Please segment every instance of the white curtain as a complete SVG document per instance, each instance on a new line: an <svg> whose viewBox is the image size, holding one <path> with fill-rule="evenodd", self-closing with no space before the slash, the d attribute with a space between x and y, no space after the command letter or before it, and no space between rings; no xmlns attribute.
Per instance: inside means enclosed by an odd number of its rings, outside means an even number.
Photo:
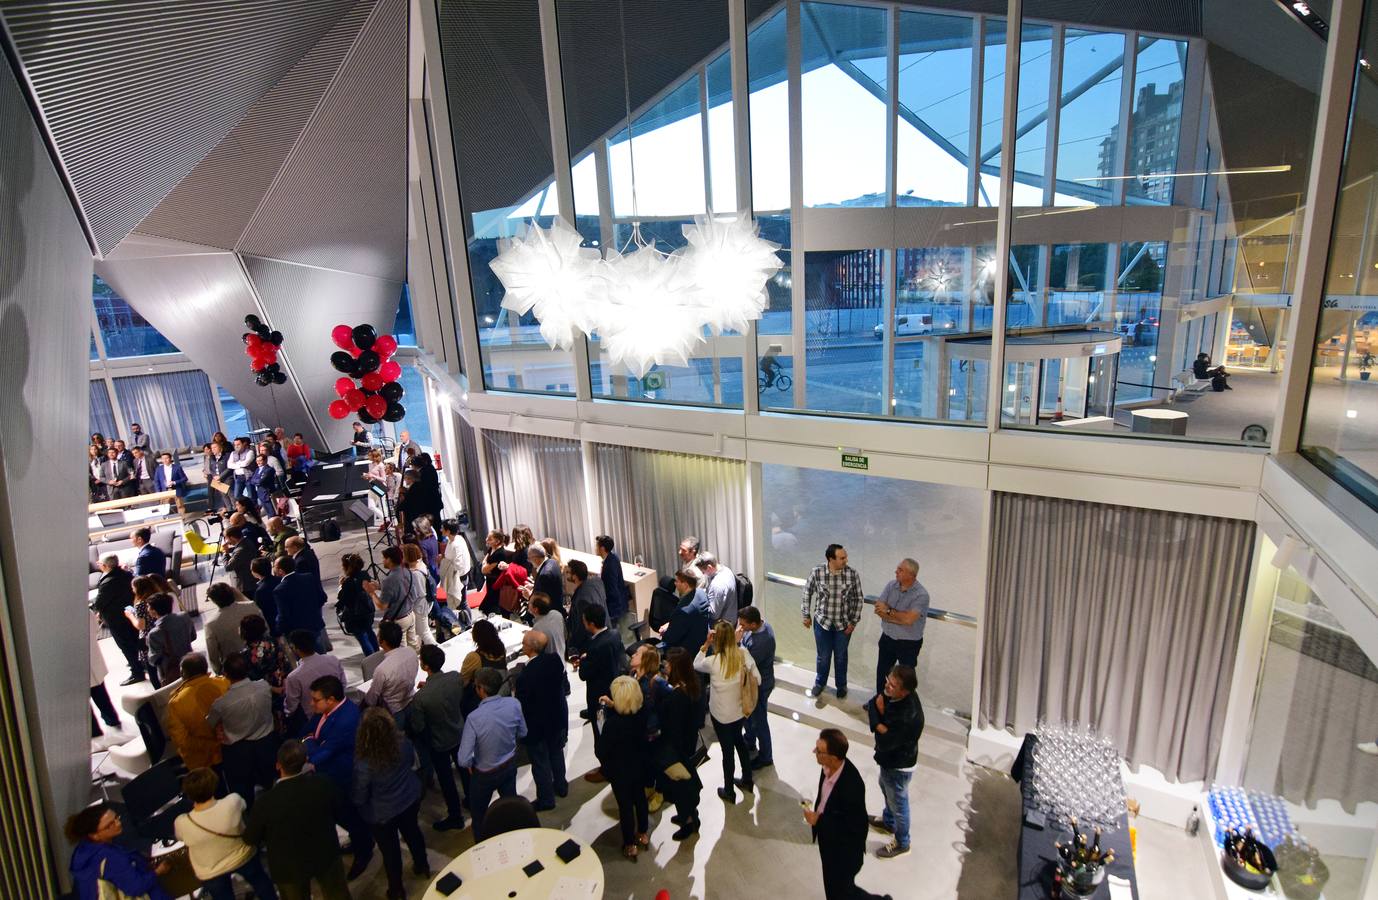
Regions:
<svg viewBox="0 0 1378 900"><path fill-rule="evenodd" d="M103 379L94 379L89 382L90 408L90 426L88 434L99 432L109 440L115 437L117 433L117 426L106 384Z"/></svg>
<svg viewBox="0 0 1378 900"><path fill-rule="evenodd" d="M1251 561L1254 532L1253 522L996 492L986 601L980 724L1028 732L1039 719L1088 724L1111 737L1131 764L1150 764L1174 781L1200 781L1214 776Z"/></svg>
<svg viewBox="0 0 1378 900"><path fill-rule="evenodd" d="M552 537L561 545L591 551L585 531L582 453L579 441L536 435L496 431L483 431L486 459L486 480L490 502L488 527L510 532L516 524L529 525L537 539Z"/></svg>
<svg viewBox="0 0 1378 900"><path fill-rule="evenodd" d="M149 434L155 452L180 447L199 447L210 438L219 427L214 400L211 393L209 380L203 371L186 371L113 378L118 401L129 422L138 422L145 433ZM124 423L126 432L129 423Z"/></svg>
<svg viewBox="0 0 1378 900"><path fill-rule="evenodd" d="M749 562L749 515L745 464L741 461L595 443L594 528L612 537L623 560L631 562L638 554L661 575L673 573L678 565L677 548L682 537L692 535L699 538L703 549L713 552L733 572L744 572Z"/></svg>

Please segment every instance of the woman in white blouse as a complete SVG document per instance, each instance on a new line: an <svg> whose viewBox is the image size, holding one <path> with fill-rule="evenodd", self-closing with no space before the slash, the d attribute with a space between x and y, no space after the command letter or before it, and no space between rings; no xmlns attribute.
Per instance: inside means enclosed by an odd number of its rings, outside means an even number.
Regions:
<svg viewBox="0 0 1378 900"><path fill-rule="evenodd" d="M214 797L219 778L210 768L198 768L189 772L182 780L183 795L194 804L192 810L176 818L174 825L176 837L186 845L193 870L212 900L235 900L231 875L237 873L249 883L257 898L276 900L277 892L261 861L257 848L243 842L245 801L234 792L219 800Z"/></svg>
<svg viewBox="0 0 1378 900"><path fill-rule="evenodd" d="M472 567L472 560L467 546L460 533L460 525L456 519L447 519L441 523L441 531L446 543L440 564L440 572L441 582L451 608L456 608L466 602L464 581Z"/></svg>
<svg viewBox="0 0 1378 900"><path fill-rule="evenodd" d="M743 731L745 720L742 709L742 678L749 678L759 687L760 674L748 651L738 646L734 627L726 621L717 621L694 660L694 670L710 675L709 714L723 754L724 786L717 791L720 798L733 804L736 800L734 784L749 792L754 789L748 750ZM733 748L742 764L742 779L735 779Z"/></svg>
<svg viewBox="0 0 1378 900"><path fill-rule="evenodd" d="M386 469L381 450L373 449L367 453L368 465L362 477L367 482L376 483L382 486L386 493L387 487ZM375 522L381 522L384 518L383 501L371 491L368 495L368 504L375 512Z"/></svg>

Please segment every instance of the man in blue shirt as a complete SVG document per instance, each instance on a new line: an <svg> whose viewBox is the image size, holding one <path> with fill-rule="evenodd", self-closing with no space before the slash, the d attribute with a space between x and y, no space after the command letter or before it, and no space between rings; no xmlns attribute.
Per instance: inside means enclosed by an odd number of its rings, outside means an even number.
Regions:
<svg viewBox="0 0 1378 900"><path fill-rule="evenodd" d="M476 840L486 839L482 822L494 792L503 797L516 795L516 743L528 733L520 702L515 698L498 696L504 676L495 669L484 667L475 672L473 684L481 700L479 705L466 719L457 757L458 764L469 769L471 774L467 792Z"/></svg>
<svg viewBox="0 0 1378 900"><path fill-rule="evenodd" d="M760 681L757 705L747 719L745 729L746 742L752 758L751 766L753 770L773 765L773 749L767 714L767 702L775 684L773 669L776 646L776 639L772 626L764 621L758 609L753 606L747 606L738 610L738 642L749 652L760 674Z"/></svg>
<svg viewBox="0 0 1378 900"><path fill-rule="evenodd" d="M916 580L920 565L912 558L905 558L897 566L894 579L885 586L874 608L875 613L881 620L882 635L879 640L876 680L878 694L883 694L887 677L897 662L912 668L917 668L917 659L923 643L924 628L930 603L929 592Z"/></svg>
<svg viewBox="0 0 1378 900"><path fill-rule="evenodd" d="M602 561L601 574L608 611L608 626L621 640L624 633L623 625L629 606L629 592L623 576L620 559L614 551L614 541L609 535L598 535L595 540L595 552Z"/></svg>

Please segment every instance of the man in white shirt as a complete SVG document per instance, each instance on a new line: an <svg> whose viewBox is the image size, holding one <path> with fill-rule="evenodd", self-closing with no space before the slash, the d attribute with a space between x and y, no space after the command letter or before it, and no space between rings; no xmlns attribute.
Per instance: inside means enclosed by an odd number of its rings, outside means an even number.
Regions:
<svg viewBox="0 0 1378 900"><path fill-rule="evenodd" d="M738 605L735 575L731 570L719 564L713 553L705 552L698 555L697 564L702 576L702 582L710 604L710 621L715 622L721 618L736 626Z"/></svg>
<svg viewBox="0 0 1378 900"><path fill-rule="evenodd" d="M248 496L252 497L251 490L248 485L248 480L256 466L255 454L247 439L240 437L233 440L233 448L229 455L228 466L233 475L231 495L235 498Z"/></svg>
<svg viewBox="0 0 1378 900"><path fill-rule="evenodd" d="M133 472L133 481L137 486L138 494L151 494L154 489L153 470L151 461L145 450L136 445L132 450L133 460L131 467Z"/></svg>
<svg viewBox="0 0 1378 900"><path fill-rule="evenodd" d="M374 672L372 680L364 699L364 706L383 706L395 716L404 708L414 693L419 667L419 662L416 652L409 647L402 645L402 632L396 622L386 621L378 626L378 638L384 657Z"/></svg>

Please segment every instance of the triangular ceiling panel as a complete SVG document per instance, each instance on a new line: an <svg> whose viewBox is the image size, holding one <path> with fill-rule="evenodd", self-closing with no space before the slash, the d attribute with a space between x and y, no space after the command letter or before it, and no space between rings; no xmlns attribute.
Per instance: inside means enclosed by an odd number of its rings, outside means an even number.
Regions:
<svg viewBox="0 0 1378 900"><path fill-rule="evenodd" d="M66 0L8 0L0 8L100 252L110 252L243 118L252 105L278 82L354 6L354 0L238 0L232 4L216 0L70 2Z"/></svg>
<svg viewBox="0 0 1378 900"><path fill-rule="evenodd" d="M244 118L138 226L137 232L234 249L317 106L378 0L359 0L291 70L253 105Z"/></svg>

